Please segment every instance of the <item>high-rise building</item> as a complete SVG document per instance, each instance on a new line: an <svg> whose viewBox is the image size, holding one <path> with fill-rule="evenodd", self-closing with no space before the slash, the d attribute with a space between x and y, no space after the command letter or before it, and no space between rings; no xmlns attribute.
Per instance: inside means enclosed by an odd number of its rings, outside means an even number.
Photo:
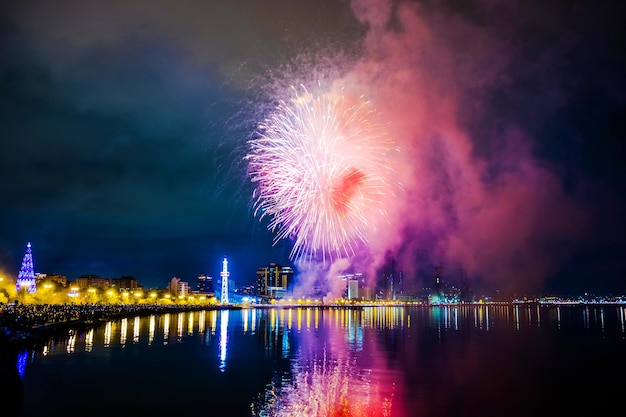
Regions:
<svg viewBox="0 0 626 417"><path fill-rule="evenodd" d="M445 303L445 291L444 284L442 276L443 268L442 266L435 266L435 274L434 278L433 289L429 297L429 302L432 304Z"/></svg>
<svg viewBox="0 0 626 417"><path fill-rule="evenodd" d="M352 278L348 280L348 299L350 300L354 300L359 299L359 283L358 279Z"/></svg>
<svg viewBox="0 0 626 417"><path fill-rule="evenodd" d="M460 288L459 301L464 302L474 302L474 295L468 279L467 273L463 268L461 271Z"/></svg>
<svg viewBox="0 0 626 417"><path fill-rule="evenodd" d="M204 293L210 293L214 292L213 279L213 277L205 274L200 274L197 278L197 283L196 288L199 292Z"/></svg>
<svg viewBox="0 0 626 417"><path fill-rule="evenodd" d="M348 274L344 274L339 277L345 284L343 295L346 298L350 300L354 300L358 299L362 300L366 299L364 274L360 273L350 273Z"/></svg>
<svg viewBox="0 0 626 417"><path fill-rule="evenodd" d="M31 243L28 241L26 253L23 258L22 264L16 282L16 290L19 292L24 290L29 293L33 293L36 292L36 282L33 264L33 260L31 247Z"/></svg>
<svg viewBox="0 0 626 417"><path fill-rule="evenodd" d="M401 265L397 264L395 257L392 253L388 251L385 256L385 263L382 270L383 285L382 289L381 298L394 301L398 299L398 296L402 296L404 292L403 274Z"/></svg>
<svg viewBox="0 0 626 417"><path fill-rule="evenodd" d="M189 286L187 282L181 280L180 278L175 277L170 280L169 285L169 293L174 296L179 297L186 297L189 293Z"/></svg>
<svg viewBox="0 0 626 417"><path fill-rule="evenodd" d="M261 297L271 298L275 299L284 297L288 291L289 286L291 285L294 273L293 268L286 266L281 266L275 263L271 263L266 267L257 269L257 294Z"/></svg>

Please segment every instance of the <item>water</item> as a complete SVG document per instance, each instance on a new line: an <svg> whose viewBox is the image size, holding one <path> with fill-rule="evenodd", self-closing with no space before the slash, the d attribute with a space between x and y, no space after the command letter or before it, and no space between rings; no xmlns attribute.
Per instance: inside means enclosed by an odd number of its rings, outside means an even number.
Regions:
<svg viewBox="0 0 626 417"><path fill-rule="evenodd" d="M370 416L374 417L451 416L515 416L560 415L584 410L600 416L621 405L626 391L623 378L626 367L626 306L583 306L491 305L435 307L368 307L361 309L252 309L174 313L112 321L90 330L71 331L31 351L21 351L17 363L24 386L22 417L83 415L88 416Z"/></svg>

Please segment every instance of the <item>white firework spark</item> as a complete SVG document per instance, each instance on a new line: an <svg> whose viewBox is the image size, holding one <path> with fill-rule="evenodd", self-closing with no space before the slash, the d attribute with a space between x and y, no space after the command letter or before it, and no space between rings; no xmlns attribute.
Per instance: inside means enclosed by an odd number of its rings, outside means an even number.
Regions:
<svg viewBox="0 0 626 417"><path fill-rule="evenodd" d="M312 94L303 87L301 92L293 88L293 97L287 102L281 101L265 121L258 125L257 137L248 142L249 151L246 157L250 179L256 186L254 193L254 215L260 220L267 216L271 217L267 228L274 233L274 242L290 238L294 243L290 256L292 260L312 259L320 255L323 262L353 255L360 245L368 242L368 238L387 217L385 205L390 203L391 152L398 150L388 136L384 125L379 122L380 116L370 102L360 97L352 98L336 93Z"/></svg>

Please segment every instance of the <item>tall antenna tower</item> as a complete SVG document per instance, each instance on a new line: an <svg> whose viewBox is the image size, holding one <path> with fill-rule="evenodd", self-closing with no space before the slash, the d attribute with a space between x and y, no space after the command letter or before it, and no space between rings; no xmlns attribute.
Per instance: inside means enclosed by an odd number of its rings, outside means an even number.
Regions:
<svg viewBox="0 0 626 417"><path fill-rule="evenodd" d="M220 275L222 279L221 288L221 295L220 299L222 304L229 304L228 295L228 279L229 275L228 268L228 262L226 257L224 257L223 262L223 267L222 271Z"/></svg>
<svg viewBox="0 0 626 417"><path fill-rule="evenodd" d="M22 264L16 282L16 289L19 293L20 290L26 289L27 292L32 293L36 292L36 282L33 265L33 260L32 256L31 245L28 241L26 253L23 258Z"/></svg>

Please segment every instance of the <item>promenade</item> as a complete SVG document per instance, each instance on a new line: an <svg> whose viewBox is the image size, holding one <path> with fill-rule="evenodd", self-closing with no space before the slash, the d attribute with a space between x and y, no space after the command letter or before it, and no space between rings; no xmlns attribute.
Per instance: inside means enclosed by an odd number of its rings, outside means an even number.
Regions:
<svg viewBox="0 0 626 417"><path fill-rule="evenodd" d="M119 319L131 316L158 314L171 312L192 311L224 308L220 306L174 305L139 304L37 304L0 303L0 343L13 343L24 346L29 345L70 327L77 328L96 325L109 320Z"/></svg>

